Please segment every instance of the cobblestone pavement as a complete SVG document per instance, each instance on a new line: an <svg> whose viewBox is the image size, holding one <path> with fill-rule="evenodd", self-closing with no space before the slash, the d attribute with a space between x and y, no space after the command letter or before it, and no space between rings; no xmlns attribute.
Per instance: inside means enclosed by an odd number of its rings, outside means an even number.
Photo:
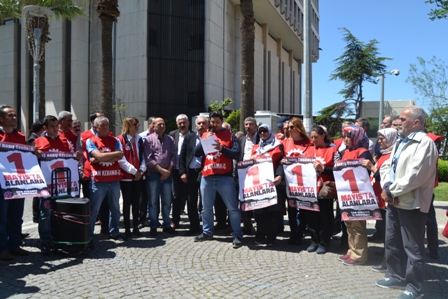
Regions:
<svg viewBox="0 0 448 299"><path fill-rule="evenodd" d="M353 267L345 266L337 260L338 254L336 249L339 240L332 241L331 252L321 255L305 252L310 240L306 238L302 245L287 245L288 233L281 234L275 247L257 247L253 245L254 236L244 236L242 248L232 249L230 235L215 235L215 240L195 244L192 237L182 236L187 227L184 221L177 237L160 232L157 238L150 237L148 228L143 229L143 237L125 242L110 240L103 236L97 236L95 249L79 256L73 257L61 253L42 255L37 247L38 241L37 225L31 221L31 200L26 200L23 231L31 234L25 241L25 248L32 253L25 257L16 257L12 262L0 262L0 298L192 298L374 298L397 298L402 291L377 288L374 281L382 278L384 274L371 272L371 266L381 261L381 244L369 243L369 261L366 265ZM447 239L440 235L440 259L436 261L428 259L427 264L423 298L448 298L448 250ZM447 220L444 212L448 207L448 202L435 202L440 233ZM374 222L368 222L369 233L373 233ZM99 225L95 231L99 234ZM184 214L183 220L188 220Z"/></svg>

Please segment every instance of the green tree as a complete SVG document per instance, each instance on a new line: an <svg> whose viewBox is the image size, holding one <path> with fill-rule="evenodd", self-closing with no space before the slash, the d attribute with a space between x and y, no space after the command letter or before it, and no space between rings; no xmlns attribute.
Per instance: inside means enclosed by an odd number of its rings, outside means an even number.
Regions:
<svg viewBox="0 0 448 299"><path fill-rule="evenodd" d="M316 116L315 120L314 120L316 124L323 125L327 128L328 134L332 137L339 137L342 125L342 123L346 120L346 116L354 115L354 111L347 102L343 101L331 105L322 109L318 112L319 116Z"/></svg>
<svg viewBox="0 0 448 299"><path fill-rule="evenodd" d="M225 107L232 104L233 102L233 100L229 97L226 98L220 102L216 101L212 102L209 106L209 111L220 111L224 118L225 116L226 118L227 113L225 109Z"/></svg>
<svg viewBox="0 0 448 299"><path fill-rule="evenodd" d="M240 124L240 130L244 131L244 119L254 114L254 54L255 32L253 4L253 0L240 0L241 15L242 15L240 27L241 41L241 91Z"/></svg>
<svg viewBox="0 0 448 299"><path fill-rule="evenodd" d="M236 110L234 110L230 113L226 119L226 123L227 121L231 126L234 133L238 131L240 127L240 109Z"/></svg>
<svg viewBox="0 0 448 299"><path fill-rule="evenodd" d="M414 87L415 92L421 96L420 100L429 105L429 115L427 125L427 129L436 134L444 136L446 140L448 136L448 96L447 92L448 88L448 67L444 61L433 56L429 61L417 56L418 64L411 64L409 74L407 81L411 83Z"/></svg>
<svg viewBox="0 0 448 299"><path fill-rule="evenodd" d="M448 1L446 0L428 0L424 3L435 4L437 8L431 10L429 14L430 20L435 21L433 20L440 19L444 19L448 18Z"/></svg>
<svg viewBox="0 0 448 299"><path fill-rule="evenodd" d="M101 21L102 27L101 33L102 33L101 41L102 47L102 87L101 110L114 124L115 115L113 107L113 96L114 90L112 73L113 71L112 36L113 30L113 23L116 22L120 14L118 7L118 0L98 0L96 10Z"/></svg>
<svg viewBox="0 0 448 299"><path fill-rule="evenodd" d="M342 28L344 35L343 39L346 43L345 51L342 55L334 60L338 66L330 76L330 80L340 80L345 82L345 86L339 93L344 99L345 105L354 105L355 115L356 118L360 117L362 101L363 101L363 83L368 82L376 84L376 78L385 72L386 65L382 63L386 60L392 60L389 58L381 57L377 47L378 41L374 39L370 41L366 44L358 39L346 28Z"/></svg>
<svg viewBox="0 0 448 299"><path fill-rule="evenodd" d="M0 21L10 18L16 18L18 19L22 17L22 8L29 5L35 5L50 8L53 12L53 16L57 19L63 19L72 20L77 16L85 16L84 12L81 7L74 4L72 0L15 0L17 1L9 0L0 0ZM46 115L45 108L45 45L40 48L42 52L42 61L40 62L39 77L39 93L38 97L39 115L39 119L41 119ZM49 29L49 22L48 17L42 18L37 23L37 17L31 16L30 21L35 27L38 23L42 31L42 35L41 40L44 45L50 41L51 41ZM32 31L26 31L26 37L29 43L34 43Z"/></svg>

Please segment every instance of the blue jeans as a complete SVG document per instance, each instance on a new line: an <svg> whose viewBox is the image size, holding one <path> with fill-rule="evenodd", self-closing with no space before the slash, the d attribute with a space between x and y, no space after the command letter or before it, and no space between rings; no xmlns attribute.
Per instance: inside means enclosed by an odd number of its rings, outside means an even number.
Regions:
<svg viewBox="0 0 448 299"><path fill-rule="evenodd" d="M4 191L3 189L0 189L0 252L6 251L10 249L15 249L20 247L21 241L21 228L23 220L22 221L24 206L24 198L19 199L5 200L3 195Z"/></svg>
<svg viewBox="0 0 448 299"><path fill-rule="evenodd" d="M161 207L163 222L163 228L167 228L170 227L171 222L169 214L170 214L172 197L172 174L165 180L160 180L161 174L157 172L149 172L146 177L146 181L150 208L149 209L150 223L150 227L156 229L158 226L158 214L159 212L158 207L159 195L161 198Z"/></svg>
<svg viewBox="0 0 448 299"><path fill-rule="evenodd" d="M213 176L202 177L201 182L200 189L203 205L202 217L203 225L203 233L213 237L214 229L213 208L216 196L216 191L220 194L227 208L229 215L230 223L232 227L233 231L232 235L241 238L243 234L241 227L241 214L238 203L233 177L229 176L211 175Z"/></svg>
<svg viewBox="0 0 448 299"><path fill-rule="evenodd" d="M38 230L41 242L47 243L51 241L52 235L52 230L51 215L52 211L51 204L51 200L48 196L47 198L43 197L39 198L39 215Z"/></svg>
<svg viewBox="0 0 448 299"><path fill-rule="evenodd" d="M95 223L102 203L107 194L110 212L109 217L109 234L114 237L119 235L119 226L120 216L121 216L119 203L120 191L120 185L119 181L107 182L94 182L92 178L90 185L90 193L91 197L90 199L91 207L90 224L91 232L91 236L93 239Z"/></svg>

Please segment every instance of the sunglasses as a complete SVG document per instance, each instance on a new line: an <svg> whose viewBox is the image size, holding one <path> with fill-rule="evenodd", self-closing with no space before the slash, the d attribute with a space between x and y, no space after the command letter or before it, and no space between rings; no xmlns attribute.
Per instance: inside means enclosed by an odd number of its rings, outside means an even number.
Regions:
<svg viewBox="0 0 448 299"><path fill-rule="evenodd" d="M291 130L296 129L294 128L296 127L292 126L287 127Z"/></svg>
<svg viewBox="0 0 448 299"><path fill-rule="evenodd" d="M268 133L268 131L266 130L259 130L260 135L261 134L264 133Z"/></svg>

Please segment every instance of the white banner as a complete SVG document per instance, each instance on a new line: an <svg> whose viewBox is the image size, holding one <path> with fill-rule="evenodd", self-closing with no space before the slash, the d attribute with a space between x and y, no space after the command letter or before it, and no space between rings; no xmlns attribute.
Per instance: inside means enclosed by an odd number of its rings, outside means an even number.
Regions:
<svg viewBox="0 0 448 299"><path fill-rule="evenodd" d="M76 159L76 153L54 152L46 152L42 154L40 160L42 172L47 183L48 190L58 195L58 197L64 196L68 196L67 186L68 178L64 177L64 172L59 173L57 178L57 182L56 186L52 186L51 175L53 170L63 168L69 168L71 175L71 190L70 197L79 197L79 181L78 162Z"/></svg>
<svg viewBox="0 0 448 299"><path fill-rule="evenodd" d="M274 177L272 158L261 158L254 160L246 160L237 163L237 167L239 182L239 197L242 204L242 210L246 211L264 208L270 206L277 204L277 194L275 186L273 183Z"/></svg>
<svg viewBox="0 0 448 299"><path fill-rule="evenodd" d="M315 157L286 157L286 164L283 165L284 169L286 184L286 189L289 205L291 207L315 211L320 211L317 198L317 182L316 171L312 164L315 160Z"/></svg>
<svg viewBox="0 0 448 299"><path fill-rule="evenodd" d="M32 146L4 142L0 143L0 179L1 191L3 194L5 200L20 198L34 197L49 196L50 194L47 189L47 187Z"/></svg>
<svg viewBox="0 0 448 299"><path fill-rule="evenodd" d="M376 197L366 168L362 166L362 159L354 159L354 160L337 161L333 169L338 198L339 206L341 210L341 216L343 221L363 220L382 220Z"/></svg>

